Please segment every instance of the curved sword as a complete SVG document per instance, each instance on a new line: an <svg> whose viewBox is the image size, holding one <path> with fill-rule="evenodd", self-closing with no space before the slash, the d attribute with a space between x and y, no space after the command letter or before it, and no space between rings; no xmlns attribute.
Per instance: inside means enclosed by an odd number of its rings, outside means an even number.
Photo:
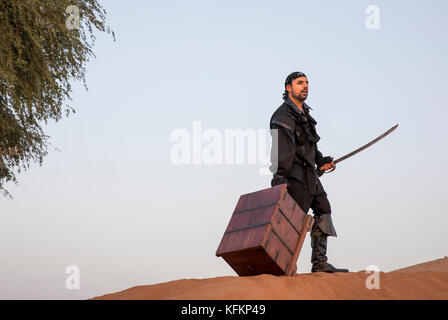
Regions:
<svg viewBox="0 0 448 320"><path fill-rule="evenodd" d="M335 160L334 159L334 164L335 164L344 160L360 152L369 147L377 142L382 139L393 131L398 127L398 124L397 124L378 137L374 139L365 145L341 157ZM327 173L335 170L335 168L331 169L333 170L327 171L326 170ZM321 166L320 170L323 171L321 168L322 168Z"/></svg>

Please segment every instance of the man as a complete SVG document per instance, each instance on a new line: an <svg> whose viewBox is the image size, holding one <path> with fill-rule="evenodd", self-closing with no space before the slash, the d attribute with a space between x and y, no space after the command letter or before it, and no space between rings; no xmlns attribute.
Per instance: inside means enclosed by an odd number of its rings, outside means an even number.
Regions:
<svg viewBox="0 0 448 320"><path fill-rule="evenodd" d="M338 269L328 263L326 253L328 236L337 236L331 217L331 208L325 191L318 177L326 170L334 169L335 165L331 157L324 157L317 147L317 143L320 139L315 128L316 122L309 113L312 109L305 103L309 90L309 84L306 75L300 72L293 72L285 80L285 91L283 95L284 102L273 114L270 121L270 128L277 130L271 131L273 139L273 148L271 154L271 171L274 175L271 184L273 186L286 183L288 192L306 213L312 208L314 215L314 223L310 234L311 238L312 255L311 259L312 265L312 272L348 272L348 269Z"/></svg>

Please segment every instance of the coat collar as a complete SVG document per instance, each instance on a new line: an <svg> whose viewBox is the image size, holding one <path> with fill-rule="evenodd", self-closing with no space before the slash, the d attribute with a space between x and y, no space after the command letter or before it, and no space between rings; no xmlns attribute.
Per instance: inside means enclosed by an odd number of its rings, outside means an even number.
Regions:
<svg viewBox="0 0 448 320"><path fill-rule="evenodd" d="M301 116L306 116L302 110L300 110L294 102L288 98L287 98L285 102L288 105L293 109L295 113ZM306 112L309 116L309 110L312 110L311 106L310 108L304 101L303 106L303 108L305 108L307 112Z"/></svg>

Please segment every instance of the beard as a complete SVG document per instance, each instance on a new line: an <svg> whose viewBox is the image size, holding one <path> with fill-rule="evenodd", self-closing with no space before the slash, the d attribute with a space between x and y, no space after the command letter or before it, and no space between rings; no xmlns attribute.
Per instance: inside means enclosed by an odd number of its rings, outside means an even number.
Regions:
<svg viewBox="0 0 448 320"><path fill-rule="evenodd" d="M306 100L308 95L308 93L304 94L302 92L296 97L299 101L303 101L302 102Z"/></svg>

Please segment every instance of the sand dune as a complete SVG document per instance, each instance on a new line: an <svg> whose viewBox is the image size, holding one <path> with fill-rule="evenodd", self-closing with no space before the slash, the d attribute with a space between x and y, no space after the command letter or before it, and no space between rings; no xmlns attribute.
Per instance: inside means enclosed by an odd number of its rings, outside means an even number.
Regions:
<svg viewBox="0 0 448 320"><path fill-rule="evenodd" d="M252 299L257 300L266 299L271 300L288 299L394 299L448 299L448 257L419 264L385 273L379 272L379 289L368 289L366 285L367 278L372 279L372 273L368 274L364 271L332 274L322 273L315 273L297 274L293 277L274 276L266 274L248 277L229 276L204 279L183 279L152 285L136 286L120 292L104 295L93 299L157 299L179 299L194 300L213 299L217 300L226 299Z"/></svg>

